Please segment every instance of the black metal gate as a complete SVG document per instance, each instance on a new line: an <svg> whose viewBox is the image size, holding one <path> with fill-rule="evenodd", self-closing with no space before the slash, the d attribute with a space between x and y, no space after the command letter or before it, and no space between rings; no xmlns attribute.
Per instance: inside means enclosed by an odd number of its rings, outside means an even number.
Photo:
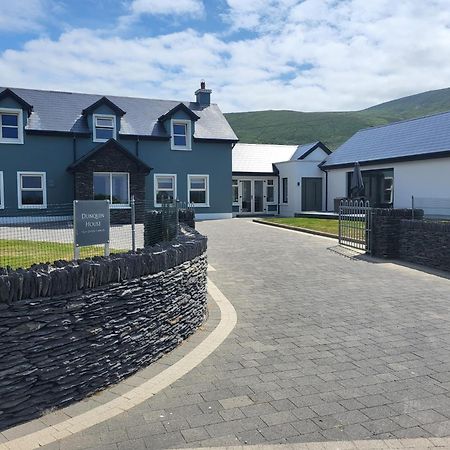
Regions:
<svg viewBox="0 0 450 450"><path fill-rule="evenodd" d="M342 200L339 209L339 244L363 250L370 254L371 248L370 244L371 240L372 222L372 209L370 206L368 201L358 200Z"/></svg>

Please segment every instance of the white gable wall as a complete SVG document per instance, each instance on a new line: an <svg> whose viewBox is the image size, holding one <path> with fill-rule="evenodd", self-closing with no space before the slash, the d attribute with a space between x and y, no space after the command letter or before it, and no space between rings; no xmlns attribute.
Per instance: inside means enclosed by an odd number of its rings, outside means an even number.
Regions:
<svg viewBox="0 0 450 450"><path fill-rule="evenodd" d="M328 155L324 150L319 147L318 147L311 153L305 157L302 161L315 161L319 163L325 160ZM297 159L294 154L293 159Z"/></svg>
<svg viewBox="0 0 450 450"><path fill-rule="evenodd" d="M279 171L280 185L280 215L285 216L293 216L294 214L302 211L301 198L302 200L302 177L315 177L324 179L324 173L318 166L318 161L308 161L305 159L303 160L289 161L277 163L275 165ZM288 178L288 204L283 204L282 187L282 178ZM325 195L325 184L323 180L322 189L322 193L323 199L322 206L324 209Z"/></svg>
<svg viewBox="0 0 450 450"><path fill-rule="evenodd" d="M450 157L443 158L414 161L397 162L393 163L366 165L361 166L361 170L369 170L394 168L394 208L411 208L411 196L431 199L442 198L450 199ZM351 172L353 168L346 168L336 169L328 171L328 201L327 210L332 211L334 207L334 198L347 196L347 172Z"/></svg>

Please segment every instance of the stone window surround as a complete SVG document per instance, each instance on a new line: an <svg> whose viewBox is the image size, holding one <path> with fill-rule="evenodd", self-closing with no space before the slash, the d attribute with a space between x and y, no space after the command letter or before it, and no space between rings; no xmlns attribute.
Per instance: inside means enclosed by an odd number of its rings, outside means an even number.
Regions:
<svg viewBox="0 0 450 450"><path fill-rule="evenodd" d="M112 119L113 128L112 126L113 134L113 139L117 139L117 130L116 117L115 115L105 114L93 114L92 122L93 132L93 142L97 142L101 143L106 142L110 139L107 139L97 138L96 134L97 126L96 121L97 123L97 118L104 119ZM111 129L111 127L101 126L97 127L100 128Z"/></svg>
<svg viewBox="0 0 450 450"><path fill-rule="evenodd" d="M210 199L209 192L209 175L205 174L188 174L187 177L187 197L188 203L193 203L195 207L210 207L209 200ZM191 191L201 191L201 192L205 191L205 203L194 203L190 201L190 195ZM205 179L205 189L192 189L191 186L191 179L196 177L200 178L200 177Z"/></svg>
<svg viewBox="0 0 450 450"><path fill-rule="evenodd" d="M192 133L191 120L173 119L171 121L171 150L192 151L192 146L191 142L192 140ZM174 125L178 124L182 125L186 127L186 145L184 146L175 145L174 140Z"/></svg>
<svg viewBox="0 0 450 450"><path fill-rule="evenodd" d="M21 109L9 108L0 108L0 127L1 125L1 114L18 115L17 125L18 123L18 138L3 138L0 129L0 143L7 144L24 144L24 135L23 116L23 112Z"/></svg>
<svg viewBox="0 0 450 450"><path fill-rule="evenodd" d="M130 173L128 172L112 172L104 171L106 172L98 171L94 171L93 174L93 178L96 174L100 174L105 175L105 174L110 175L110 195L112 198L112 175L127 175L127 182L128 202L125 204L114 204L112 203L112 199L110 199L110 209L124 209L131 208L130 203L131 196L130 193Z"/></svg>
<svg viewBox="0 0 450 450"><path fill-rule="evenodd" d="M0 209L4 209L5 208L4 195L4 184L3 171L0 171Z"/></svg>
<svg viewBox="0 0 450 450"><path fill-rule="evenodd" d="M173 197L175 201L177 198L177 174L173 174L155 173L154 176L154 207L161 207L162 205L161 203L157 203L157 196L158 188L157 179L160 177L171 177L173 181Z"/></svg>
<svg viewBox="0 0 450 450"><path fill-rule="evenodd" d="M47 209L47 191L46 176L46 172L26 171L18 171L17 174L17 181L18 203L18 209ZM32 190L36 191L41 190L43 193L43 201L42 205L22 205L22 192L27 190ZM22 188L22 176L41 176L41 188Z"/></svg>

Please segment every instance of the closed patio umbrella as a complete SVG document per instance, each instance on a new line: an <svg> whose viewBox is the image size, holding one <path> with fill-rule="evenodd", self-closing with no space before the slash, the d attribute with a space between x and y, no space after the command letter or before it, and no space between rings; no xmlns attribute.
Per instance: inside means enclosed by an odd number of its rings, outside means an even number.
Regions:
<svg viewBox="0 0 450 450"><path fill-rule="evenodd" d="M356 162L352 173L351 180L351 184L350 189L352 198L363 196L364 192L364 184L360 167L359 162Z"/></svg>

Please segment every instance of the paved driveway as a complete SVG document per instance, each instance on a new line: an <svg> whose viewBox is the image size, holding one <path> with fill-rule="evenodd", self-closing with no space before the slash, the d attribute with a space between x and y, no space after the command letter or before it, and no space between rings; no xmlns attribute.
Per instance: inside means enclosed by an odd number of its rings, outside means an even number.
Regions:
<svg viewBox="0 0 450 450"><path fill-rule="evenodd" d="M450 280L388 263L372 262L346 257L329 249L336 246L335 241L255 224L247 219L199 223L198 229L209 236L209 262L217 270L209 276L236 307L239 324L221 347L193 371L139 407L52 446L64 449L98 447L111 449L140 448L194 447L246 443L276 443L330 440L379 439L394 437L450 436Z"/></svg>

